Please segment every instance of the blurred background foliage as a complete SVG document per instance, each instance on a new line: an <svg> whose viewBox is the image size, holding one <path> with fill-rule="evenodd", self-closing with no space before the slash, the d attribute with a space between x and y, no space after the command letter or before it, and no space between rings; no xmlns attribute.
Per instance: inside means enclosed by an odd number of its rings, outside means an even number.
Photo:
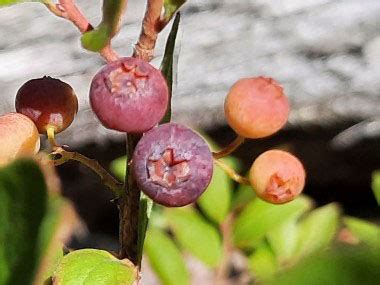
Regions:
<svg viewBox="0 0 380 285"><path fill-rule="evenodd" d="M211 270L218 285L230 280L228 284L306 284L376 284L380 279L380 227L374 223L353 217L345 216L338 205L333 203L317 208L309 197L302 196L285 205L273 205L256 198L249 187L236 185L220 168L216 167L212 182L197 204L181 208L167 208L155 205L152 212L145 245L145 257L162 284L191 284L192 273L187 264L189 255L200 261L203 266ZM116 284L134 281L134 268L124 261L119 261L105 251L93 249L80 250L64 255L63 245L57 238L68 239L77 223L77 218L71 205L66 199L60 197L58 186L48 182L55 174L42 169L34 160L20 160L0 169L0 278L0 284L49 284L51 273L64 284L74 284L72 280L97 280L100 269L105 284ZM125 158L119 158L112 163L112 169L119 178L124 177ZM239 169L239 160L229 157L225 162ZM374 192L379 192L378 173L374 173Z"/></svg>
<svg viewBox="0 0 380 285"><path fill-rule="evenodd" d="M303 195L289 203L281 205L269 204L255 197L253 189L248 186L236 184L216 165L211 183L196 204L182 208L165 208L158 205L153 206L145 247L145 254L162 284L191 284L191 275L186 264L186 256L189 254L201 261L203 265L213 270L221 278L233 279L232 284L248 284L253 281L265 284L304 284L310 281L311 284L376 284L371 282L380 281L380 274L377 268L380 264L380 227L375 223L345 215L338 204L331 203L318 208L310 197ZM112 162L111 169L122 180L125 174L125 156ZM241 162L232 156L223 160L237 170L241 169ZM375 194L380 191L380 173L374 173L373 187ZM232 256L237 256L245 264L236 269ZM217 148L215 143L208 139L213 149ZM226 269L226 261L231 267Z"/></svg>

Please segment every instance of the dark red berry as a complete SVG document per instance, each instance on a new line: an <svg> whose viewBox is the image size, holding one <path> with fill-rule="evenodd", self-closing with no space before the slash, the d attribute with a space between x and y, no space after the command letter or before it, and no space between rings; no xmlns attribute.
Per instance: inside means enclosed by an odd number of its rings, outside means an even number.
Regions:
<svg viewBox="0 0 380 285"><path fill-rule="evenodd" d="M23 85L17 92L15 106L18 113L21 113L27 116L34 122L38 129L39 133L45 134L48 126L52 126L57 134L67 128L72 122L78 110L78 103L76 95L70 85L60 80L45 76L46 77L30 80Z"/></svg>
<svg viewBox="0 0 380 285"><path fill-rule="evenodd" d="M133 133L140 133L145 132L155 126L162 118L166 111L168 103L168 89L166 81L161 72L145 61L136 58L126 57L113 62L109 63L98 72L93 79L90 90L90 101L92 109L104 126L108 128L124 132Z"/></svg>
<svg viewBox="0 0 380 285"><path fill-rule="evenodd" d="M137 145L133 156L132 169L138 185L142 191L154 201L160 204L171 207L183 206L194 202L206 189L211 179L213 170L213 158L207 143L196 133L190 129L181 125L172 123L168 123L159 126L152 129L143 136Z"/></svg>

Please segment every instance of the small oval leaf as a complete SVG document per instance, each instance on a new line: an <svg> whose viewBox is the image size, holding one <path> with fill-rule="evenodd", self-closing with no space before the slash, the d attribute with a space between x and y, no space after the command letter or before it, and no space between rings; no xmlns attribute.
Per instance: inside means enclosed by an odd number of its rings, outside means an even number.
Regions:
<svg viewBox="0 0 380 285"><path fill-rule="evenodd" d="M306 211L311 208L311 200L303 196L301 196L296 199L286 204L278 205L270 204L261 200L256 198L246 206L237 219L234 226L234 241L237 246L241 248L251 248L257 246L265 235L273 229L290 220L298 217Z"/></svg>
<svg viewBox="0 0 380 285"><path fill-rule="evenodd" d="M189 273L178 248L172 240L164 231L154 228L149 228L146 235L144 249L147 256L152 267L161 281L163 285L172 285L181 284L185 285L190 283L189 278Z"/></svg>
<svg viewBox="0 0 380 285"><path fill-rule="evenodd" d="M21 159L10 164L5 167L0 167L0 284L31 284L34 277L34 273L37 269L41 253L38 249L44 250L38 245L42 242L40 239L40 230L47 212L48 202L47 189L42 172L34 160Z"/></svg>
<svg viewBox="0 0 380 285"><path fill-rule="evenodd" d="M53 277L53 285L90 285L94 284L101 285L120 284L131 285L137 280L137 270L129 260L119 260L106 251L93 249L84 249L80 250L74 251L63 257Z"/></svg>
<svg viewBox="0 0 380 285"><path fill-rule="evenodd" d="M262 281L266 281L271 279L277 271L277 264L276 257L270 247L266 242L262 242L257 248L254 253L249 256L248 262L248 266L251 272L253 273L255 280Z"/></svg>
<svg viewBox="0 0 380 285"><path fill-rule="evenodd" d="M339 220L339 216L340 212L338 206L332 203L325 206L318 208L314 210L306 217L300 222L299 227L299 232L296 253L299 256L304 256L309 254L313 252L316 252L326 247L330 244L337 232Z"/></svg>
<svg viewBox="0 0 380 285"><path fill-rule="evenodd" d="M208 218L217 223L222 223L228 213L230 207L232 188L233 186L232 181L229 177L220 167L216 166L214 169L213 176L209 186L206 190L198 200L198 203L203 212L205 213ZM224 161L228 164L235 168L236 161L232 159L225 159Z"/></svg>
<svg viewBox="0 0 380 285"><path fill-rule="evenodd" d="M275 228L270 231L267 236L270 245L280 265L285 264L291 259L296 249L297 244L298 240L298 235L299 231L296 219L291 219Z"/></svg>
<svg viewBox="0 0 380 285"><path fill-rule="evenodd" d="M379 246L380 244L380 227L377 225L373 223L367 221L352 217L346 217L345 219L344 217L344 222L347 227L354 235L356 237L361 241L371 246Z"/></svg>
<svg viewBox="0 0 380 285"><path fill-rule="evenodd" d="M178 208L176 209L167 209L165 213L168 222L175 235L176 238L182 247L209 266L214 267L219 264L222 254L222 245L221 238L216 228L204 220L200 215L190 208Z"/></svg>

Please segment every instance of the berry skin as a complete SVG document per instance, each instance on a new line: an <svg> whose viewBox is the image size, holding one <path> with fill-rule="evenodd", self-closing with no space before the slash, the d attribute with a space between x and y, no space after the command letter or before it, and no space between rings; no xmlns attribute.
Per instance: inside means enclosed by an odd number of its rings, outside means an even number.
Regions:
<svg viewBox="0 0 380 285"><path fill-rule="evenodd" d="M162 118L166 111L168 103L168 87L166 81L161 72L143 60L129 57L125 57L113 62L109 63L98 72L93 79L90 90L90 100L91 106L94 112L103 125L108 128L123 132L132 133L142 133L147 131L156 125Z"/></svg>
<svg viewBox="0 0 380 285"><path fill-rule="evenodd" d="M281 129L285 124L288 118L289 112L289 105L287 97L283 94L283 89L276 81L271 78L259 77L254 78L247 78L237 81L230 90L226 98L224 106L226 119L231 128L239 135L246 138L261 138L269 136Z"/></svg>
<svg viewBox="0 0 380 285"><path fill-rule="evenodd" d="M137 145L134 152L132 163L132 170L140 189L155 202L170 207L177 207L186 205L192 203L204 192L211 180L213 169L213 158L207 143L197 134L190 129L181 125L172 123L168 123L159 126L152 129L144 135Z"/></svg>
<svg viewBox="0 0 380 285"><path fill-rule="evenodd" d="M305 183L305 171L301 162L293 155L287 152L279 150L272 150L262 153L254 162L249 173L249 179L257 195L262 199L268 202L276 204L282 204L290 201L297 197L303 190Z"/></svg>
<svg viewBox="0 0 380 285"><path fill-rule="evenodd" d="M40 147L40 139L38 131L35 125L27 116L17 113L9 113L4 115L0 116L0 165L3 165L18 157L32 155L38 152Z"/></svg>
<svg viewBox="0 0 380 285"><path fill-rule="evenodd" d="M78 103L77 98L71 86L61 80L52 78L45 75L43 78L33 79L28 81L17 91L15 107L18 113L21 113L29 117L36 125L40 134L46 134L47 129L49 126L54 128L55 133L58 133L66 129L72 122L78 110Z"/></svg>

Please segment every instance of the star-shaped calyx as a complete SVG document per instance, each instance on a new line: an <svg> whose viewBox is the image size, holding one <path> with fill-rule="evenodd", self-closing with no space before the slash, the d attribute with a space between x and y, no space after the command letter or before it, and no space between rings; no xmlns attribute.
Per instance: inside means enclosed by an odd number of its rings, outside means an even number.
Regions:
<svg viewBox="0 0 380 285"><path fill-rule="evenodd" d="M156 159L149 158L147 164L148 175L151 181L162 186L167 188L171 187L176 186L186 181L190 178L190 169L189 165L188 160L175 158L174 150L169 148L165 150L162 154L160 158Z"/></svg>

